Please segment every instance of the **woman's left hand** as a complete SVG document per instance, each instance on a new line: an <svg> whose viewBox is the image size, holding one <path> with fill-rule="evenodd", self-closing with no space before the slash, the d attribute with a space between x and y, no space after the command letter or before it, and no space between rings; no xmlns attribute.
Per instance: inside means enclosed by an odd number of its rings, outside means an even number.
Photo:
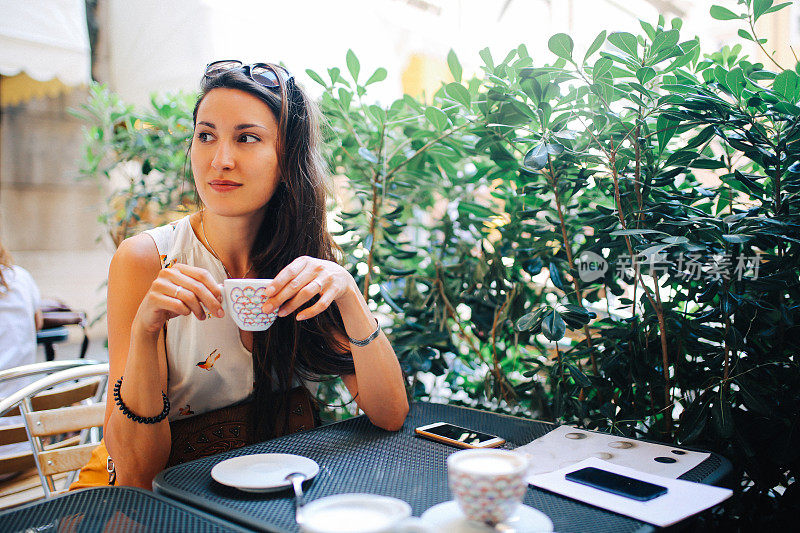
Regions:
<svg viewBox="0 0 800 533"><path fill-rule="evenodd" d="M265 294L266 298L262 304L262 311L268 313L279 308L278 315L282 317L290 314L318 294L321 296L317 302L297 315L297 320L304 320L314 317L329 307L331 303L343 297L352 289L358 290L354 280L348 271L337 263L307 256L301 256L282 269L272 282Z"/></svg>

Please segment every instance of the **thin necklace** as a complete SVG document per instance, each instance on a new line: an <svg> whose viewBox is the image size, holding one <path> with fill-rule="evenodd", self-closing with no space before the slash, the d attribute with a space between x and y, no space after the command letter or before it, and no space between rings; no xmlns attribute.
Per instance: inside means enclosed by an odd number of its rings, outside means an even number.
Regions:
<svg viewBox="0 0 800 533"><path fill-rule="evenodd" d="M200 218L201 230L203 234L204 240L213 256L218 259L223 268L228 279L233 278L225 266L224 263L220 257L216 252L208 239L204 228L203 217L203 209L200 213ZM249 274L253 267L252 262L248 269L242 277L245 278Z"/></svg>

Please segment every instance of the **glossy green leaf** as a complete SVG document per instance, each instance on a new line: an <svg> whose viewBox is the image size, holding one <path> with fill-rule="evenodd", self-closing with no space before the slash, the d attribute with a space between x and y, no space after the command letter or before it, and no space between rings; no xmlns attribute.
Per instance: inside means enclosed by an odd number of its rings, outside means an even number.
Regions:
<svg viewBox="0 0 800 533"><path fill-rule="evenodd" d="M726 76L726 84L737 97L741 96L746 85L744 73L741 68L736 67L730 70Z"/></svg>
<svg viewBox="0 0 800 533"><path fill-rule="evenodd" d="M800 107L790 103L786 102L778 102L771 107L778 112L793 117L800 116Z"/></svg>
<svg viewBox="0 0 800 533"><path fill-rule="evenodd" d="M462 104L465 108L469 109L471 104L471 96L468 90L462 84L455 82L451 82L446 87L446 91L449 96L458 102Z"/></svg>
<svg viewBox="0 0 800 533"><path fill-rule="evenodd" d="M398 276L407 276L415 273L417 271L414 269L407 269L397 268L386 265L385 264L382 268L385 272L391 275Z"/></svg>
<svg viewBox="0 0 800 533"><path fill-rule="evenodd" d="M715 135L715 131L713 126L708 126L700 131L696 136L692 138L685 144L685 148L690 149L698 148L705 143Z"/></svg>
<svg viewBox="0 0 800 533"><path fill-rule="evenodd" d="M597 83L602 80L606 78L611 78L610 74L613 65L612 61L606 58L598 59L593 68L592 73L592 77L595 83Z"/></svg>
<svg viewBox="0 0 800 533"><path fill-rule="evenodd" d="M360 72L360 63L354 52L349 48L346 54L346 63L349 71L355 82L357 82L358 76Z"/></svg>
<svg viewBox="0 0 800 533"><path fill-rule="evenodd" d="M608 35L608 41L619 49L635 58L637 57L638 42L635 36L626 32L614 32Z"/></svg>
<svg viewBox="0 0 800 533"><path fill-rule="evenodd" d="M554 285L561 290L565 290L564 283L562 279L558 268L555 264L551 262L548 267L549 272L549 276Z"/></svg>
<svg viewBox="0 0 800 533"><path fill-rule="evenodd" d="M654 39L656 35L656 30L653 25L645 21L640 19L639 22L640 25L645 32L645 33L650 40Z"/></svg>
<svg viewBox="0 0 800 533"><path fill-rule="evenodd" d="M343 87L340 87L337 92L339 97L339 101L342 107L346 111L350 109L351 102L353 95L350 91Z"/></svg>
<svg viewBox="0 0 800 533"><path fill-rule="evenodd" d="M712 419L717 430L718 436L724 439L730 438L733 434L734 428L734 424L730 405L726 400L717 399L712 406Z"/></svg>
<svg viewBox="0 0 800 533"><path fill-rule="evenodd" d="M535 333L538 332L547 309L545 308L539 308L532 312L525 314L516 321L515 328L518 331L528 331L530 330Z"/></svg>
<svg viewBox="0 0 800 533"><path fill-rule="evenodd" d="M383 300L397 313L402 313L404 309L397 304L390 294L388 289L386 288L384 284L379 284L379 291Z"/></svg>
<svg viewBox="0 0 800 533"><path fill-rule="evenodd" d="M334 84L341 80L340 69L336 67L333 67L328 69L328 73L330 78L331 78L331 83Z"/></svg>
<svg viewBox="0 0 800 533"><path fill-rule="evenodd" d="M382 216L387 219L394 220L400 217L404 211L405 207L402 203L395 208L395 209L390 212L384 213Z"/></svg>
<svg viewBox="0 0 800 533"><path fill-rule="evenodd" d="M714 159L701 158L697 158L691 162L688 166L691 168L704 169L721 169L726 168L726 164L724 162Z"/></svg>
<svg viewBox="0 0 800 533"><path fill-rule="evenodd" d="M774 0L752 0L753 12L753 18L754 22L756 21L769 10L772 6Z"/></svg>
<svg viewBox="0 0 800 533"><path fill-rule="evenodd" d="M540 143L540 144L530 149L525 155L523 161L525 168L531 171L537 171L546 167L548 162L548 150L545 143Z"/></svg>
<svg viewBox="0 0 800 533"><path fill-rule="evenodd" d="M588 58L598 50L599 50L603 43L605 42L607 33L606 30L602 30L595 38L588 48L585 54L584 59L584 64Z"/></svg>
<svg viewBox="0 0 800 533"><path fill-rule="evenodd" d="M557 56L567 60L571 60L574 47L573 41L571 37L563 33L557 33L548 40L548 49Z"/></svg>
<svg viewBox="0 0 800 533"><path fill-rule="evenodd" d="M780 4L774 6L768 9L765 13L766 14L776 12L789 6L794 2L788 1L790 2L784 2Z"/></svg>
<svg viewBox="0 0 800 533"><path fill-rule="evenodd" d="M388 74L386 68L381 67L375 70L375 71L365 83L365 86L378 82L385 80Z"/></svg>
<svg viewBox="0 0 800 533"><path fill-rule="evenodd" d="M460 83L462 80L462 67L459 61L455 52L451 49L447 55L447 61L449 69L456 83Z"/></svg>
<svg viewBox="0 0 800 533"><path fill-rule="evenodd" d="M761 396L751 391L751 383L741 378L736 382L739 388L739 394L742 398L744 403L747 408L763 416L770 416L772 411L766 400L761 398Z"/></svg>
<svg viewBox="0 0 800 533"><path fill-rule="evenodd" d="M579 369L575 365L568 363L565 365L570 374L570 375L577 385L581 387L591 387L592 384L590 379Z"/></svg>
<svg viewBox="0 0 800 533"><path fill-rule="evenodd" d="M697 152L689 150L678 150L669 156L665 164L666 167L673 166L685 166L689 165L692 161L698 157Z"/></svg>
<svg viewBox="0 0 800 533"><path fill-rule="evenodd" d="M680 31L673 29L657 33L651 46L651 53L655 53L667 49L671 48L678 44L680 37Z"/></svg>
<svg viewBox="0 0 800 533"><path fill-rule="evenodd" d="M566 332L566 325L560 314L556 311L553 311L545 316L541 325L541 332L549 341L557 341L563 338Z"/></svg>
<svg viewBox="0 0 800 533"><path fill-rule="evenodd" d="M750 241L753 239L753 235L735 234L726 234L721 236L725 241L730 243L737 244L745 243Z"/></svg>
<svg viewBox="0 0 800 533"><path fill-rule="evenodd" d="M448 126L448 119L446 114L442 110L434 106L430 106L425 109L425 115L429 122L439 131L444 131Z"/></svg>
<svg viewBox="0 0 800 533"><path fill-rule="evenodd" d="M314 71L310 69L306 69L306 74L314 81L324 87L327 88L328 86L324 81L320 75Z"/></svg>
<svg viewBox="0 0 800 533"><path fill-rule="evenodd" d="M696 440L703 431L705 429L709 414L709 402L705 397L688 404L681 416L680 430L679 435L680 441L687 444Z"/></svg>
<svg viewBox="0 0 800 533"><path fill-rule="evenodd" d="M650 229L626 229L624 230L617 230L610 233L611 235L616 236L646 235L647 234L658 234L669 235L661 231Z"/></svg>
<svg viewBox="0 0 800 533"><path fill-rule="evenodd" d="M800 97L800 78L794 71L786 70L777 75L773 82L772 89L776 92L784 97L792 103L796 103Z"/></svg>
<svg viewBox="0 0 800 533"><path fill-rule="evenodd" d="M639 81L643 85L652 80L656 76L656 72L654 68L650 67L642 67L636 70L636 76Z"/></svg>
<svg viewBox="0 0 800 533"><path fill-rule="evenodd" d="M488 68L493 69L494 65L493 59L490 51L488 47L480 50L479 55L484 62Z"/></svg>
<svg viewBox="0 0 800 533"><path fill-rule="evenodd" d="M671 119L665 115L662 114L658 116L656 123L656 130L659 152L662 152L671 138L675 135L676 130L680 123Z"/></svg>
<svg viewBox="0 0 800 533"><path fill-rule="evenodd" d="M493 216L494 212L490 209L484 206L471 202L465 201L461 201L458 206L458 211L463 212L470 213L480 218L488 218Z"/></svg>
<svg viewBox="0 0 800 533"><path fill-rule="evenodd" d="M743 17L736 14L730 10L724 7L716 5L712 5L710 9L710 14L712 18L719 20L730 20L739 19Z"/></svg>

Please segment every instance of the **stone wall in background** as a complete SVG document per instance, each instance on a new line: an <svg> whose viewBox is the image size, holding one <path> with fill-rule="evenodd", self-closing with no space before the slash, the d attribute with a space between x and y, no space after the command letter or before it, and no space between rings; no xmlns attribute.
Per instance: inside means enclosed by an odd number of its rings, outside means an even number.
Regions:
<svg viewBox="0 0 800 533"><path fill-rule="evenodd" d="M58 297L75 308L84 309L92 316L106 295L97 289L106 276L112 248L105 242L99 242L101 227L96 220L106 193L95 183L78 180L82 138L82 124L66 111L71 107L77 107L86 97L86 90L77 89L57 98L43 98L3 109L0 136L0 238L19 264L29 270L37 282L44 296ZM105 336L105 322L101 321L91 329L94 338Z"/></svg>

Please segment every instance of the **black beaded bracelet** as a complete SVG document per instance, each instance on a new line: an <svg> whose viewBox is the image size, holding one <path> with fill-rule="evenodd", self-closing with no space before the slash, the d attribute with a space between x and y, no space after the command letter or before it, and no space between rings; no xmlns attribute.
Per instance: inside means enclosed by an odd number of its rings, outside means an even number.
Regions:
<svg viewBox="0 0 800 533"><path fill-rule="evenodd" d="M120 394L120 390L123 378L121 376L114 385L113 392L113 397L115 402L124 415L135 422L145 424L155 424L165 419L170 411L170 403L166 394L162 390L163 406L164 406L162 411L159 415L151 417L144 417L134 414L123 402Z"/></svg>

